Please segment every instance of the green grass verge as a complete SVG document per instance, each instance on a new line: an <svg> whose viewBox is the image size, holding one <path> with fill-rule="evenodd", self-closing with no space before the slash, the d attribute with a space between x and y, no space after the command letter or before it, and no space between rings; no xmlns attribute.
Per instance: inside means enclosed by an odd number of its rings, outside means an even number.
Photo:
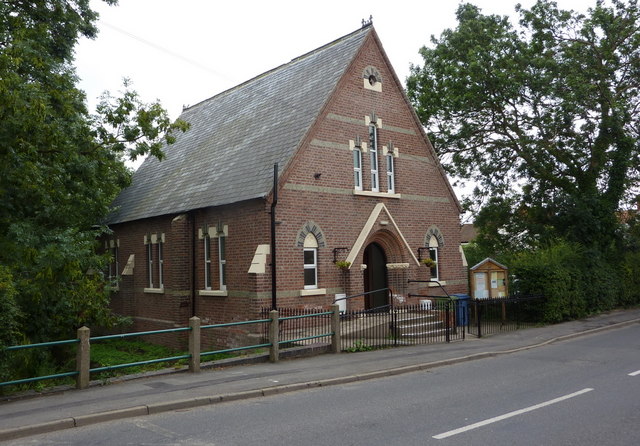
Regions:
<svg viewBox="0 0 640 446"><path fill-rule="evenodd" d="M91 344L91 368L98 368L138 362L188 354L190 352L173 349L160 345L147 343L139 340L114 339ZM92 374L92 379L105 379L111 377L133 374L173 367L180 367L188 364L188 359L177 360L127 367ZM210 361L224 359L237 356L237 353L222 353L206 356L203 360Z"/></svg>
<svg viewBox="0 0 640 446"><path fill-rule="evenodd" d="M151 360L188 354L189 352L172 349L164 346L148 343L138 340L132 340L116 339L105 341L92 343L91 348L91 368L105 367ZM188 364L188 359L135 366L101 372L91 377L94 379L102 379L108 377L139 373L147 371L157 370L174 366L180 366Z"/></svg>

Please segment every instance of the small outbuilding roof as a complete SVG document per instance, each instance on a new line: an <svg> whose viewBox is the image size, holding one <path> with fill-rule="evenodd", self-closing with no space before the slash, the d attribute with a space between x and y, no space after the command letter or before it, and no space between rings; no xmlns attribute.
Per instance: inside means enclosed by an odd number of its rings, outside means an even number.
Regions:
<svg viewBox="0 0 640 446"><path fill-rule="evenodd" d="M508 270L508 267L505 266L491 258L486 258L474 266L470 268L470 271L476 270L485 265L488 263L492 263L500 268L505 269L503 270Z"/></svg>

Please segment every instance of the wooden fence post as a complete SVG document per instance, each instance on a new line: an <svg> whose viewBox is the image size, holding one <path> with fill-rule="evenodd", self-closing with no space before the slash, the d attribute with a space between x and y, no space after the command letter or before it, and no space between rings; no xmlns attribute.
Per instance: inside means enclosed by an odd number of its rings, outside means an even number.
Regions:
<svg viewBox="0 0 640 446"><path fill-rule="evenodd" d="M86 325L77 330L77 337L79 340L76 357L76 369L79 373L76 379L76 389L84 389L89 386L90 378L90 329Z"/></svg>
<svg viewBox="0 0 640 446"><path fill-rule="evenodd" d="M279 359L279 312L276 310L272 310L270 313L270 320L271 318L269 333L269 342L271 343L270 352L270 362L277 362Z"/></svg>
<svg viewBox="0 0 640 446"><path fill-rule="evenodd" d="M194 316L189 319L189 325L191 329L189 332L189 352L191 356L189 360L189 372L196 373L200 372L200 364L201 342L200 334L201 330L200 327L201 323L200 318Z"/></svg>

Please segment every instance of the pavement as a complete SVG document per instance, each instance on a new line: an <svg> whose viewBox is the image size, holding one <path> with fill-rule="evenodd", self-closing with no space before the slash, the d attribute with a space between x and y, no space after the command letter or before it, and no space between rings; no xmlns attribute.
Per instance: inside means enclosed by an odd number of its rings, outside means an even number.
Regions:
<svg viewBox="0 0 640 446"><path fill-rule="evenodd" d="M196 374L183 370L167 369L133 379L129 377L110 383L94 382L86 389L63 388L45 393L17 396L0 401L0 441L60 430L80 427L96 423L245 399L258 398L316 387L336 385L425 370L437 367L508 354L599 332L640 323L640 308L614 311L584 319L549 326L524 329L477 339L469 334L466 340L449 343L421 345L353 353L325 354L279 361L275 363L263 362L243 365L237 362L216 363Z"/></svg>

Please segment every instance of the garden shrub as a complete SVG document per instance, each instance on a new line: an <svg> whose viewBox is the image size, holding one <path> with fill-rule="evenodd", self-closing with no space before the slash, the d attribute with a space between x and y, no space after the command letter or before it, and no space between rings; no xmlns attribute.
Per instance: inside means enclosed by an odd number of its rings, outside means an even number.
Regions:
<svg viewBox="0 0 640 446"><path fill-rule="evenodd" d="M557 242L547 247L529 251L522 251L511 256L505 260L510 269L512 293L529 294L543 294L545 298L542 314L543 322L556 322L585 316L589 311L583 290L584 274L580 267L582 260L582 251L577 245L564 242Z"/></svg>
<svg viewBox="0 0 640 446"><path fill-rule="evenodd" d="M4 347L18 344L19 334L19 310L15 300L16 292L12 276L7 268L0 264L0 381L4 381L8 378L10 370L8 358L11 352L4 352Z"/></svg>
<svg viewBox="0 0 640 446"><path fill-rule="evenodd" d="M627 252L624 256L620 264L620 272L622 287L618 304L621 306L631 306L640 304L640 252Z"/></svg>

